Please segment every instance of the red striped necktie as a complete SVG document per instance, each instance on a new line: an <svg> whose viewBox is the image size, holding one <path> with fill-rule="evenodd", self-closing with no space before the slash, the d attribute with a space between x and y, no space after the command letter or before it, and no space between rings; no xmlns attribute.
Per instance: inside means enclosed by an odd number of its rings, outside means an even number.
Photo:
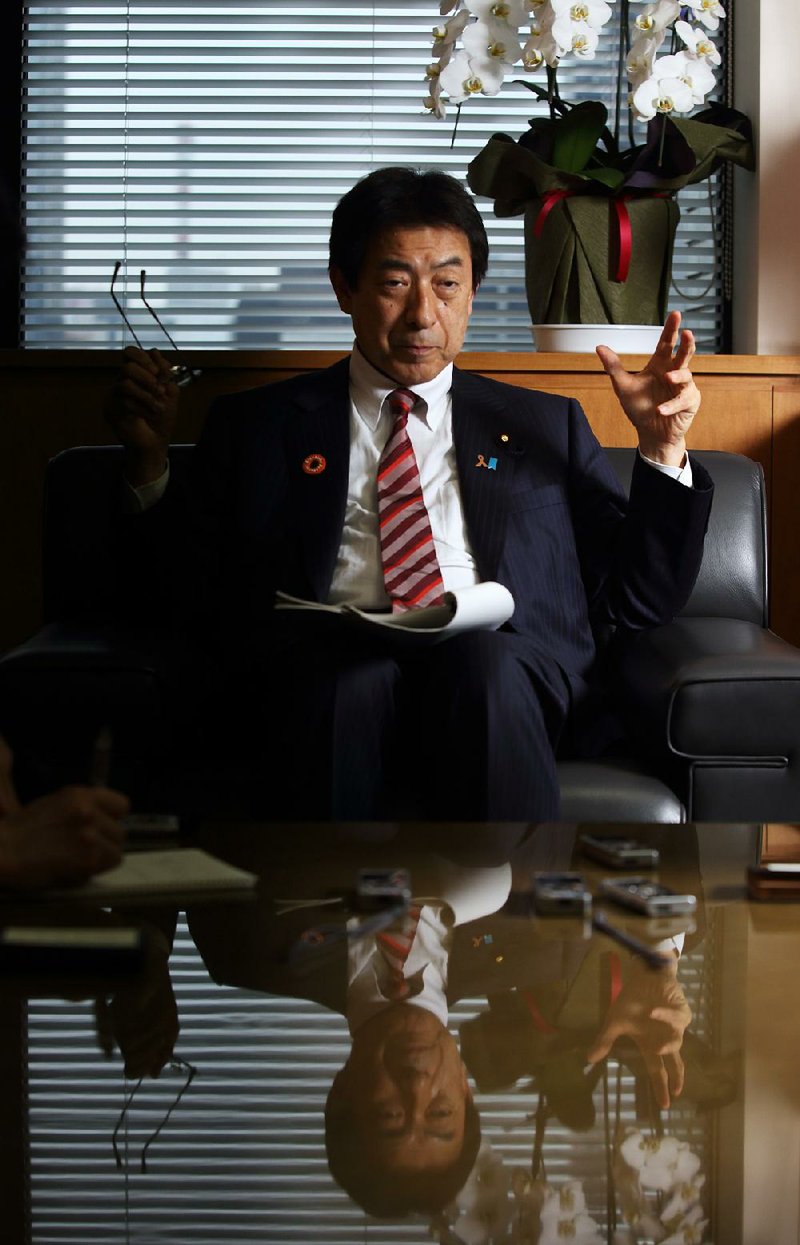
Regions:
<svg viewBox="0 0 800 1245"><path fill-rule="evenodd" d="M407 429L407 417L418 397L408 389L398 389L387 395L390 409L395 418L393 428L379 462L377 484L380 540L385 587L395 612L442 603L444 596L442 577L435 550L429 516L423 498L418 467Z"/></svg>
<svg viewBox="0 0 800 1245"><path fill-rule="evenodd" d="M405 975L405 965L416 935L421 909L418 905L412 905L402 917L376 936L376 943L380 953L382 970L378 975L381 992L386 999L401 1000L419 993L422 985L421 974L415 974L413 978L407 979Z"/></svg>

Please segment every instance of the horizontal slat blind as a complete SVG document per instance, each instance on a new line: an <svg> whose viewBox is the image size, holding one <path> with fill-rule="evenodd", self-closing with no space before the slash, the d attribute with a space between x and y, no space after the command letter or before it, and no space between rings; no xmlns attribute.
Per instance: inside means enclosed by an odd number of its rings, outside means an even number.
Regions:
<svg viewBox="0 0 800 1245"><path fill-rule="evenodd" d="M519 135L540 106L524 88L506 84L499 96L466 104L451 148L455 108L440 122L421 109L432 28L438 20L438 0L357 1L310 4L305 0L259 0L221 5L207 0L85 2L26 5L26 91L24 117L24 214L28 241L24 274L23 339L27 348L110 347L128 339L107 293L114 262L125 262L129 314L147 346L164 340L138 301L138 270L147 268L150 299L181 345L202 348L335 348L350 345L350 322L339 312L326 278L328 223L336 200L361 176L387 163L441 168L463 179L467 165L494 131ZM532 346L524 289L521 218L495 220L489 201L478 200L490 233L492 261L465 344L471 349L527 349ZM720 349L722 328L721 280L713 274L719 188L703 185L684 191L674 275L685 294L670 301L684 310L704 350ZM559 70L564 98L602 97L611 108L612 46L603 58Z"/></svg>
<svg viewBox="0 0 800 1245"><path fill-rule="evenodd" d="M334 1076L348 1056L350 1042L344 1018L312 1002L217 986L210 979L182 918L169 965L182 1028L176 1052L197 1067L195 1079L148 1152L148 1172L138 1170L142 1147L163 1118L183 1080L176 1072L144 1082L129 1112L127 1133L121 1128L118 1142L130 1165L127 1175L115 1168L111 1139L127 1090L119 1054L109 1061L99 1053L89 1004L32 1000L29 1013L29 1106L32 1245L187 1245L246 1245L364 1245L423 1245L431 1239L422 1221L381 1222L370 1219L334 1184L327 1167L324 1144L324 1102ZM546 1175L554 1185L576 1177L584 1180L590 1212L603 1224L607 1194L601 1087L595 1091L597 1123L587 1132L573 1132L551 1119L545 1141ZM505 1092L475 1094L484 1135L507 1164L529 1168L534 1127L526 1118L536 1109L537 1097L523 1081ZM712 1044L714 984L721 972L714 953L714 912L703 946L682 956L680 978L693 1012L692 1032ZM667 1128L692 1146L712 1179L712 1113L697 1115L691 1105L674 1104ZM451 1032L486 1008L486 999L463 999L450 1010ZM635 1122L634 1078L623 1072L620 1116L624 1124Z"/></svg>

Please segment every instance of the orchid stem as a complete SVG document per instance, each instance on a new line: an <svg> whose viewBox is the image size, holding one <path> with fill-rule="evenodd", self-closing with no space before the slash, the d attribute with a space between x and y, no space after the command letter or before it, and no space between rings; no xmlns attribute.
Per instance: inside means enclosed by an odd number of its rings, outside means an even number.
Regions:
<svg viewBox="0 0 800 1245"><path fill-rule="evenodd" d="M456 117L451 137L450 148L452 150L455 142L462 105L460 102L457 106Z"/></svg>
<svg viewBox="0 0 800 1245"><path fill-rule="evenodd" d="M659 167L663 167L663 159L665 142L667 117L665 113L662 113L662 123L659 147L658 162Z"/></svg>

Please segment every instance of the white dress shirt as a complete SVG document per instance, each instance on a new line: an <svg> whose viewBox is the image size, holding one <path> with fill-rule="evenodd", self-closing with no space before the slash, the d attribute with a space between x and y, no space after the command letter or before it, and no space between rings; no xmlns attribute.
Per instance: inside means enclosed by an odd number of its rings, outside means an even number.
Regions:
<svg viewBox="0 0 800 1245"><path fill-rule="evenodd" d="M417 930L403 970L406 978L421 974L422 990L403 1002L432 1012L445 1027L448 1019L447 997L448 965L453 927L498 911L506 901L511 888L512 870L508 863L493 867L473 868L441 861L440 897L415 900L421 908ZM376 935L351 939L348 948L348 981L346 1015L349 1029L352 1034L365 1022L388 1006L389 1002L381 990ZM355 919L348 924L353 931L358 923Z"/></svg>
<svg viewBox="0 0 800 1245"><path fill-rule="evenodd" d="M329 597L331 604L349 603L365 609L385 609L390 603L384 585L379 542L377 476L379 460L392 431L394 419L386 398L398 385L372 366L354 345L350 366L350 453L348 494L343 531ZM478 576L465 525L452 436L452 363L431 381L413 386L419 400L408 418L407 428L419 470L421 487L430 522L445 591L478 583Z"/></svg>

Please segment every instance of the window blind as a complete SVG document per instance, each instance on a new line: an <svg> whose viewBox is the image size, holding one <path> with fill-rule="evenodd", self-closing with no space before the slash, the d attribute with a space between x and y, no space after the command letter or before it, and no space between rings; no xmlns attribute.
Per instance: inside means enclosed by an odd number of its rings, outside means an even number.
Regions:
<svg viewBox="0 0 800 1245"><path fill-rule="evenodd" d="M199 348L341 348L351 344L350 323L337 308L326 277L328 225L335 202L359 177L387 163L441 168L463 180L468 164L495 131L518 135L541 106L525 88L507 83L497 97L472 99L463 107L454 140L455 109L441 122L422 110L432 29L438 20L438 1L245 0L223 5L206 1L85 0L81 3L27 3L24 41L23 206L27 245L23 276L23 345L29 348L115 347L129 338L108 294L114 263L123 261L119 287L131 320L146 346L165 341L139 301L139 270L147 269L147 297L181 346ZM720 245L720 189L714 180L683 191L674 273L682 294L672 296L706 352L721 349L723 325L722 281L714 260ZM477 200L490 234L492 266L477 299L467 349L532 349L524 286L522 218L494 219L491 201ZM563 97L602 97L611 110L614 46L601 57L558 70Z"/></svg>

